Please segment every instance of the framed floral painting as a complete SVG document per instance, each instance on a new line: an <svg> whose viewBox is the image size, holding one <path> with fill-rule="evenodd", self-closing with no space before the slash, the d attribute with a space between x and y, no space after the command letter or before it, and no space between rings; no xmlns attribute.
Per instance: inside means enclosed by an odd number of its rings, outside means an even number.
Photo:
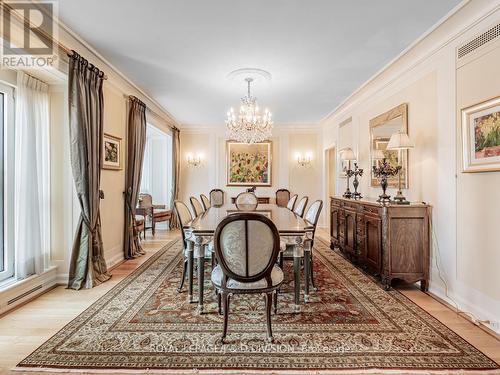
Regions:
<svg viewBox="0 0 500 375"><path fill-rule="evenodd" d="M103 140L103 160L102 169L122 170L122 161L121 138L110 135L105 133Z"/></svg>
<svg viewBox="0 0 500 375"><path fill-rule="evenodd" d="M477 172L500 171L500 96L461 110L462 111L463 172Z"/></svg>
<svg viewBox="0 0 500 375"><path fill-rule="evenodd" d="M250 144L231 141L227 141L226 151L227 167L227 186L271 186L272 168L272 142L268 141L259 143Z"/></svg>

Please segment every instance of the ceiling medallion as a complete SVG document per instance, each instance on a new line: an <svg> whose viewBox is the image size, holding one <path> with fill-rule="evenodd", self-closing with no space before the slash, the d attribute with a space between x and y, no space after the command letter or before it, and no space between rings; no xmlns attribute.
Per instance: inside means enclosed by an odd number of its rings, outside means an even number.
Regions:
<svg viewBox="0 0 500 375"><path fill-rule="evenodd" d="M244 76L244 80L247 84L247 95L241 99L242 104L240 106L239 112L236 114L232 107L227 113L226 125L228 138L240 142L252 144L267 140L271 137L273 124L271 112L266 108L262 114L257 103L257 98L251 96L251 83L259 79L270 80L271 76L268 72L258 69L249 69L245 68L231 72L227 77L231 79Z"/></svg>

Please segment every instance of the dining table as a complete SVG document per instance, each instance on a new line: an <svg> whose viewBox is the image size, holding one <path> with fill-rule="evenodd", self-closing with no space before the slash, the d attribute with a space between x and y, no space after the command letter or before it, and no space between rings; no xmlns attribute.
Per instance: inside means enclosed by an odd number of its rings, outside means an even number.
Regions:
<svg viewBox="0 0 500 375"><path fill-rule="evenodd" d="M188 283L188 302L193 303L193 264L197 261L198 303L198 312L203 314L204 274L204 270L206 258L205 251L207 246L213 246L213 236L220 222L230 214L245 212L253 212L267 216L276 226L280 236L280 240L289 247L293 247L294 279L294 308L296 312L300 311L300 275L301 259L304 258L304 303L309 300L310 270L312 238L314 225L285 207L281 207L275 204L259 204L255 210L247 210L237 209L234 204L226 204L218 206L211 206L204 212L186 224L183 228L186 234L187 241Z"/></svg>

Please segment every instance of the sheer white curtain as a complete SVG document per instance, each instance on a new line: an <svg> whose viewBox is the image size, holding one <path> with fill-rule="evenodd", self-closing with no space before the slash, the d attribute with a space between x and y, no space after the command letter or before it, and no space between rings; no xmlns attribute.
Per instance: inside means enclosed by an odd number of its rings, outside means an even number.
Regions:
<svg viewBox="0 0 500 375"><path fill-rule="evenodd" d="M46 268L50 239L49 162L49 102L48 85L22 72L18 72L16 96L15 141L15 187L14 202L15 212L14 235L16 254L16 275L19 280L41 272Z"/></svg>

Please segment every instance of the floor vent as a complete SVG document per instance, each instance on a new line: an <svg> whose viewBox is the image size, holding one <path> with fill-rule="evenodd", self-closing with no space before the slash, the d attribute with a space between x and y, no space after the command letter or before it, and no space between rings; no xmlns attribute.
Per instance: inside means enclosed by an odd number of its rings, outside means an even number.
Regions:
<svg viewBox="0 0 500 375"><path fill-rule="evenodd" d="M20 300L29 295L33 293L38 290L42 289L42 285L39 285L37 286L14 298L13 298L7 302L7 305L13 304L14 303L19 300Z"/></svg>
<svg viewBox="0 0 500 375"><path fill-rule="evenodd" d="M459 59L474 51L484 45L491 41L500 36L500 24L496 24L498 25L492 27L488 30L475 38L464 45L458 48L458 59Z"/></svg>

